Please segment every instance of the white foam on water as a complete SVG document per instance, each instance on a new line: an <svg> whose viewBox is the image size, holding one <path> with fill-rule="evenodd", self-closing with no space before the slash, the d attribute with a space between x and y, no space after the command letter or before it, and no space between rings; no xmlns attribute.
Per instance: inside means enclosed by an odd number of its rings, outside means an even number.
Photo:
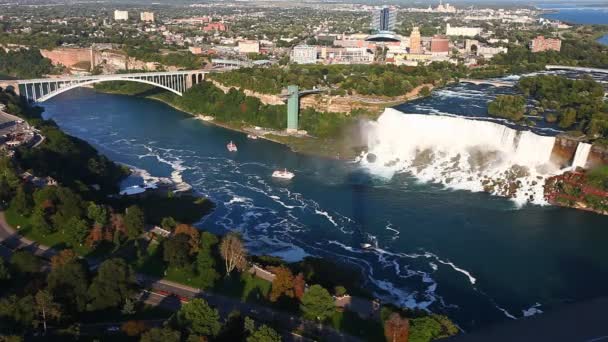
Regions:
<svg viewBox="0 0 608 342"><path fill-rule="evenodd" d="M544 312L540 309L541 305L540 303L535 303L534 305L527 309L522 310L522 313L524 317L527 317L532 316L537 314L541 314Z"/></svg>
<svg viewBox="0 0 608 342"><path fill-rule="evenodd" d="M325 217L334 227L338 227L338 225L332 216L330 215L325 211L315 209L315 213L318 215Z"/></svg>
<svg viewBox="0 0 608 342"><path fill-rule="evenodd" d="M360 164L373 174L390 179L397 173L405 172L410 173L422 181L441 184L448 188L478 192L485 191L495 195L510 196L519 207L527 203L543 205L547 204L544 195L544 180L560 170L549 162L555 139L554 137L541 136L528 131L518 131L509 127L492 122L451 116L415 114L405 114L389 107L377 121L367 126L368 151L359 158ZM512 188L517 185L516 191Z"/></svg>

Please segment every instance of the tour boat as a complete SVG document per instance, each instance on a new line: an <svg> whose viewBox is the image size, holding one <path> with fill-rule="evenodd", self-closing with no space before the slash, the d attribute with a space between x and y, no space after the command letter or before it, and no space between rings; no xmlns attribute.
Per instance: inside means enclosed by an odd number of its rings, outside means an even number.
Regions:
<svg viewBox="0 0 608 342"><path fill-rule="evenodd" d="M227 144L227 147L228 151L232 152L236 152L238 150L236 145L231 141Z"/></svg>
<svg viewBox="0 0 608 342"><path fill-rule="evenodd" d="M248 138L253 140L257 140L258 138L258 136L253 134L248 134L247 137Z"/></svg>
<svg viewBox="0 0 608 342"><path fill-rule="evenodd" d="M287 169L283 169L285 170L277 170L273 172L272 177L284 179L291 179L295 176L294 173L287 171Z"/></svg>
<svg viewBox="0 0 608 342"><path fill-rule="evenodd" d="M364 249L373 249L373 245L368 243L362 243L361 246Z"/></svg>

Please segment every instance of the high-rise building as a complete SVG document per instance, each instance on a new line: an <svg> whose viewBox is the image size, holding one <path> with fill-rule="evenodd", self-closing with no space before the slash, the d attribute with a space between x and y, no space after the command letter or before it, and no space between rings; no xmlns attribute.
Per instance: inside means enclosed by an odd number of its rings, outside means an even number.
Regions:
<svg viewBox="0 0 608 342"><path fill-rule="evenodd" d="M373 29L379 31L393 31L395 26L395 15L394 11L390 8L385 6L380 10L374 14L373 23Z"/></svg>
<svg viewBox="0 0 608 342"><path fill-rule="evenodd" d="M155 20L155 16L153 12L141 12L140 15L140 20L146 22L154 22Z"/></svg>
<svg viewBox="0 0 608 342"><path fill-rule="evenodd" d="M409 52L412 54L418 54L422 52L421 45L421 35L418 27L413 27L412 31L410 35L410 48Z"/></svg>
<svg viewBox="0 0 608 342"><path fill-rule="evenodd" d="M129 19L129 15L128 11L115 10L114 13L114 20L118 21L122 20L125 21Z"/></svg>

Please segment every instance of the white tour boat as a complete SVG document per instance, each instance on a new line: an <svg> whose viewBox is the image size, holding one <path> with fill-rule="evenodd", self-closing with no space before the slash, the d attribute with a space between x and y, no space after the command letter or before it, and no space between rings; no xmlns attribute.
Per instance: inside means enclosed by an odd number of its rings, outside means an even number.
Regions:
<svg viewBox="0 0 608 342"><path fill-rule="evenodd" d="M253 140L257 140L258 138L258 136L253 134L248 134L247 137L248 138Z"/></svg>
<svg viewBox="0 0 608 342"><path fill-rule="evenodd" d="M231 141L227 144L227 147L228 151L232 152L236 152L238 150L236 145Z"/></svg>
<svg viewBox="0 0 608 342"><path fill-rule="evenodd" d="M272 177L284 179L291 179L295 176L294 173L287 171L287 169L283 169L285 170L277 170L273 172Z"/></svg>

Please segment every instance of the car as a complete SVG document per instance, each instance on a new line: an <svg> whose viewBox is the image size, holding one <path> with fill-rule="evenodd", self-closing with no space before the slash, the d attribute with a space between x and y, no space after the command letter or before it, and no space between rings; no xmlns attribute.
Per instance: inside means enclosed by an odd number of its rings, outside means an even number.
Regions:
<svg viewBox="0 0 608 342"><path fill-rule="evenodd" d="M120 327L116 326L110 326L106 328L106 331L111 332L116 332L120 331Z"/></svg>

